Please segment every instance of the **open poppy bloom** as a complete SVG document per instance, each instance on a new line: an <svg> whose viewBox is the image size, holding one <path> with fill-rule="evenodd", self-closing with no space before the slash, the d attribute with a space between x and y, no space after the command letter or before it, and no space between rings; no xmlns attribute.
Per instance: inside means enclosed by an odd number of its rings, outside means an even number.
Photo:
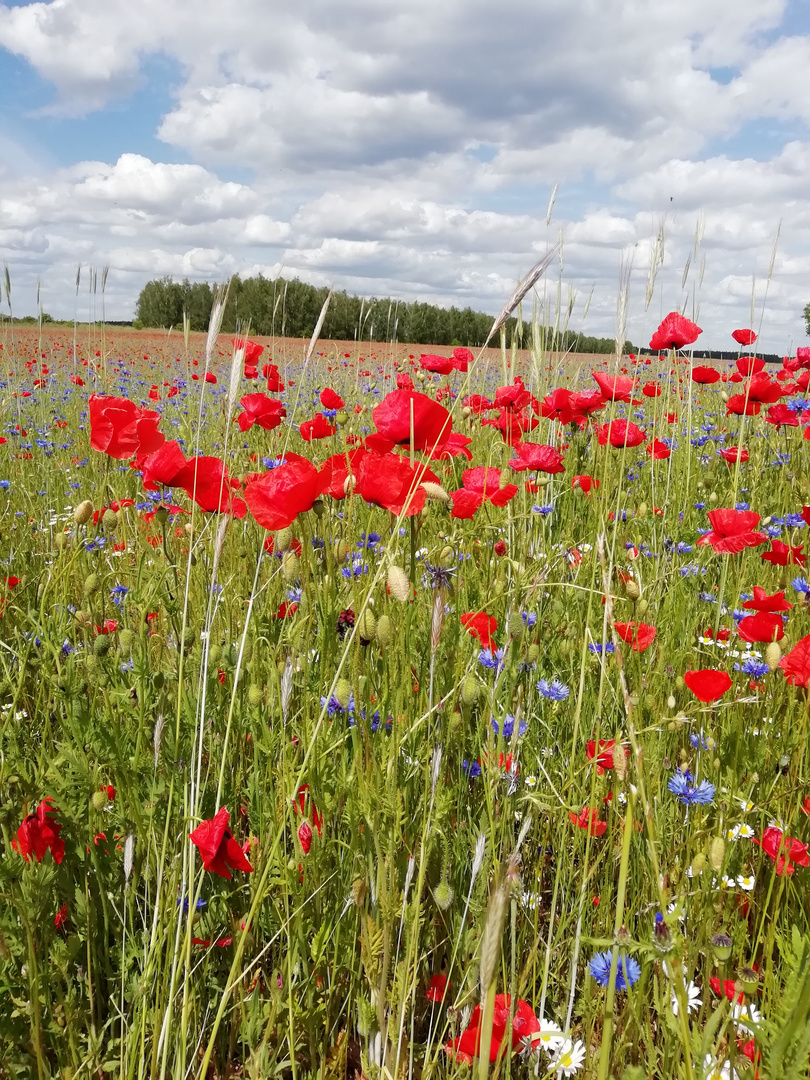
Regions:
<svg viewBox="0 0 810 1080"><path fill-rule="evenodd" d="M399 516L403 511L407 518L420 512L424 507L426 496L422 483L426 481L438 484L438 477L424 465L417 463L413 468L407 459L394 454L367 453L360 459L355 490L366 502L382 507Z"/></svg>
<svg viewBox="0 0 810 1080"><path fill-rule="evenodd" d="M646 437L646 433L633 422L622 419L618 419L597 428L598 445L605 445L609 443L612 448L634 447L640 445Z"/></svg>
<svg viewBox="0 0 810 1080"><path fill-rule="evenodd" d="M368 452L361 447L350 451L333 455L326 460L320 469L322 493L327 494L336 499L340 500L352 492L359 470L360 461Z"/></svg>
<svg viewBox="0 0 810 1080"><path fill-rule="evenodd" d="M244 518L247 508L242 498L234 495L232 489L240 486L240 482L230 476L221 458L210 456L200 456L189 458L172 480L171 487L181 487L198 505L204 512L231 513L237 518Z"/></svg>
<svg viewBox="0 0 810 1080"><path fill-rule="evenodd" d="M631 403L634 386L634 380L624 376L609 376L601 372L595 372L591 375L597 383L602 395L606 400L610 401Z"/></svg>
<svg viewBox="0 0 810 1080"><path fill-rule="evenodd" d="M484 649L489 650L493 648L494 641L493 636L497 628L497 619L493 616L488 615L484 612L471 612L460 615L460 621L472 636L478 639Z"/></svg>
<svg viewBox="0 0 810 1080"><path fill-rule="evenodd" d="M433 354L422 354L419 360L420 366L425 370L442 375L446 375L454 370L453 359Z"/></svg>
<svg viewBox="0 0 810 1080"><path fill-rule="evenodd" d="M285 383L280 377L279 371L277 365L270 363L263 366L263 373L267 380L267 390L271 393L279 393L285 389Z"/></svg>
<svg viewBox="0 0 810 1080"><path fill-rule="evenodd" d="M256 367L259 359L264 350L263 346L249 339L233 337L231 343L235 352L244 349L244 363L246 369ZM252 378L257 376L248 376Z"/></svg>
<svg viewBox="0 0 810 1080"><path fill-rule="evenodd" d="M655 627L641 622L637 623L631 622L614 624L617 635L624 641L631 645L632 650L640 653L648 649L655 639L657 632Z"/></svg>
<svg viewBox="0 0 810 1080"><path fill-rule="evenodd" d="M140 463L143 485L146 490L153 491L158 490L160 486L174 486L174 478L186 464L186 458L178 443L173 440L163 444L160 448L147 456Z"/></svg>
<svg viewBox="0 0 810 1080"><path fill-rule="evenodd" d="M774 826L769 826L763 830L762 839L753 838L752 842L760 846L765 853L776 863L776 871L777 875L785 874L790 877L794 872L794 864L806 867L810 865L810 856L808 852L808 845L783 834L782 830Z"/></svg>
<svg viewBox="0 0 810 1080"><path fill-rule="evenodd" d="M721 377L720 372L713 368L708 366L698 366L693 368L691 373L692 381L698 384L705 385L713 384L719 381Z"/></svg>
<svg viewBox="0 0 810 1080"><path fill-rule="evenodd" d="M747 601L742 605L745 610L752 610L762 612L782 612L791 610L794 606L786 600L783 590L768 596L766 589L754 585L753 592L753 598Z"/></svg>
<svg viewBox="0 0 810 1080"><path fill-rule="evenodd" d="M738 632L741 639L749 643L767 643L781 640L784 636L783 621L781 615L765 611L760 611L756 614L744 617L738 624Z"/></svg>
<svg viewBox="0 0 810 1080"><path fill-rule="evenodd" d="M647 445L646 450L649 457L654 460L667 460L671 455L671 449L667 444L655 437L652 442Z"/></svg>
<svg viewBox="0 0 810 1080"><path fill-rule="evenodd" d="M643 386L641 391L644 396L652 398L659 397L662 391L659 385L652 383L648 383Z"/></svg>
<svg viewBox="0 0 810 1080"><path fill-rule="evenodd" d="M511 997L506 994L496 994L489 1057L490 1062L496 1062L505 1038L510 1036L512 1049L517 1051L523 1044L533 1048L539 1043L541 1030L540 1023L527 1002L518 998L511 1033L509 1032ZM475 1058L479 1056L481 1044L482 1009L479 1003L475 1008L471 1016L469 1025L461 1035L448 1043L445 1049L449 1056L458 1061L469 1063Z"/></svg>
<svg viewBox="0 0 810 1080"><path fill-rule="evenodd" d="M573 812L569 812L569 818L572 823L582 829L587 829L591 836L599 836L603 835L607 828L607 822L600 820L598 815L598 811L592 811L590 807L583 807L578 815Z"/></svg>
<svg viewBox="0 0 810 1080"><path fill-rule="evenodd" d="M481 424L494 427L499 430L505 443L511 446L517 446L526 432L533 430L537 427L539 422L535 416L525 409L516 409L501 407L498 419L484 419Z"/></svg>
<svg viewBox="0 0 810 1080"><path fill-rule="evenodd" d="M342 409L345 403L342 397L336 393L333 389L326 387L320 392L320 400L323 407L327 409Z"/></svg>
<svg viewBox="0 0 810 1080"><path fill-rule="evenodd" d="M321 493L322 478L317 468L305 458L292 453L287 453L283 464L269 471L258 479L248 484L243 494L248 508L258 523L267 530L276 531L292 524L298 514L310 509Z"/></svg>
<svg viewBox="0 0 810 1080"><path fill-rule="evenodd" d="M427 456L430 460L442 460L463 456L470 462L472 458L472 452L469 448L473 438L458 432L451 432L447 439L441 444L433 449Z"/></svg>
<svg viewBox="0 0 810 1080"><path fill-rule="evenodd" d="M799 640L792 650L782 657L779 665L788 683L798 686L810 687L810 634Z"/></svg>
<svg viewBox="0 0 810 1080"><path fill-rule="evenodd" d="M713 669L702 669L700 670L690 670L684 673L684 681L692 693L701 701L705 703L712 703L724 695L732 685L731 677L726 672Z"/></svg>
<svg viewBox="0 0 810 1080"><path fill-rule="evenodd" d="M770 551L762 553L761 558L775 566L799 565L803 568L806 564L806 558L803 554L804 545L790 546L780 541L772 540Z"/></svg>
<svg viewBox="0 0 810 1080"><path fill-rule="evenodd" d="M426 993L427 999L434 1002L443 1002L447 991L447 976L443 974L439 973L432 976L429 989Z"/></svg>
<svg viewBox="0 0 810 1080"><path fill-rule="evenodd" d="M587 740L586 751L587 760L596 760L597 773L601 775L605 772L614 768L614 755L617 745L616 740L598 740L598 750L596 740ZM629 756L629 749L618 743L619 752L624 752L625 756Z"/></svg>
<svg viewBox="0 0 810 1080"><path fill-rule="evenodd" d="M166 439L158 430L160 413L141 408L127 399L93 394L88 399L91 433L90 443L92 448L118 460L124 460L135 456L142 457L158 449Z"/></svg>
<svg viewBox="0 0 810 1080"><path fill-rule="evenodd" d="M571 483L572 489L578 488L588 495L592 489L598 489L600 485L600 480L589 475L575 475L572 479Z"/></svg>
<svg viewBox="0 0 810 1080"><path fill-rule="evenodd" d="M256 393L243 396L239 403L244 410L237 418L240 430L244 432L248 430L255 424L264 430L270 431L280 425L283 418L288 414L278 399L268 397L263 393Z"/></svg>
<svg viewBox="0 0 810 1080"><path fill-rule="evenodd" d="M398 445L411 446L411 427L413 423L413 445L415 450L430 452L448 438L452 429L452 420L448 411L440 404L424 394L406 390L391 391L371 412L378 435L367 438L368 448L383 453Z"/></svg>
<svg viewBox="0 0 810 1080"><path fill-rule="evenodd" d="M766 422L776 427L784 426L799 427L799 418L798 414L790 409L784 403L779 403L770 407L767 411L765 418Z"/></svg>
<svg viewBox="0 0 810 1080"><path fill-rule="evenodd" d="M745 511L727 508L720 508L708 512L709 521L712 527L711 531L698 538L697 544L701 546L711 545L715 552L725 554L738 553L748 547L757 546L768 541L765 533L754 531L760 520L760 515L753 511Z"/></svg>
<svg viewBox="0 0 810 1080"><path fill-rule="evenodd" d="M577 396L566 388L557 388L546 396L540 404L540 411L543 418L555 420L565 425L575 423L582 427L586 422L586 413L580 409L573 400ZM601 393L596 395L602 400Z"/></svg>
<svg viewBox="0 0 810 1080"><path fill-rule="evenodd" d="M497 507L505 506L518 492L517 485L511 484L500 487L501 472L498 468L482 466L465 470L462 477L463 487L450 493L453 506L451 516L455 518L472 518L480 506L487 500Z"/></svg>
<svg viewBox="0 0 810 1080"><path fill-rule="evenodd" d="M305 441L309 442L329 437L337 431L336 427L330 424L323 413L317 413L312 419L302 422L299 428L300 435Z"/></svg>
<svg viewBox="0 0 810 1080"><path fill-rule="evenodd" d="M463 405L471 410L471 412L478 414L485 412L493 407L492 402L484 396L479 394L469 395L463 399Z"/></svg>
<svg viewBox="0 0 810 1080"><path fill-rule="evenodd" d="M738 462L743 463L749 461L749 453L747 449L734 446L720 450L720 455L727 464L734 465Z"/></svg>
<svg viewBox="0 0 810 1080"><path fill-rule="evenodd" d="M242 849L228 828L229 812L225 807L221 807L214 818L203 820L200 825L188 836L199 849L204 868L228 880L232 878L231 870L239 870L249 873L253 870Z"/></svg>
<svg viewBox="0 0 810 1080"><path fill-rule="evenodd" d="M516 448L517 457L510 460L509 465L515 471L523 471L527 470L540 471L551 474L563 473L565 469L563 458L559 451L552 446L527 442L520 442Z"/></svg>
<svg viewBox="0 0 810 1080"><path fill-rule="evenodd" d="M28 862L32 855L38 863L42 861L47 851L51 850L54 860L58 864L62 862L65 851L65 841L59 836L63 825L55 821L54 817L59 811L52 805L53 799L47 796L39 804L35 812L26 816L19 827L15 838L12 842L12 847Z"/></svg>
<svg viewBox="0 0 810 1080"><path fill-rule="evenodd" d="M678 312L670 312L660 324L650 341L649 346L652 350L681 349L686 345L694 343L702 332L701 328Z"/></svg>
<svg viewBox="0 0 810 1080"><path fill-rule="evenodd" d="M757 334L751 329L744 328L746 329L735 329L732 333L732 337L736 342L745 347L754 343L757 339Z"/></svg>

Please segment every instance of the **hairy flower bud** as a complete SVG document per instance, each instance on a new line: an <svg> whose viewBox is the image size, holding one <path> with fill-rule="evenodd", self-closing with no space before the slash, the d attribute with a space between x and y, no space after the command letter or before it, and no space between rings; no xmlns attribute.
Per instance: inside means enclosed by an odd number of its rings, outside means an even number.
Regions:
<svg viewBox="0 0 810 1080"><path fill-rule="evenodd" d="M118 514L114 511L108 508L103 515L102 524L103 528L107 531L112 531L117 527L118 521Z"/></svg>
<svg viewBox="0 0 810 1080"><path fill-rule="evenodd" d="M263 703L264 691L262 686L258 684L250 684L248 688L248 699L250 706L257 707Z"/></svg>
<svg viewBox="0 0 810 1080"><path fill-rule="evenodd" d="M391 565L388 569L387 576L387 584L391 597L399 602L404 602L408 600L411 592L409 578L403 569L395 565Z"/></svg>
<svg viewBox="0 0 810 1080"><path fill-rule="evenodd" d="M421 485L425 492L428 500L446 503L450 502L450 497L446 490L439 484L431 481L424 481Z"/></svg>
<svg viewBox="0 0 810 1080"><path fill-rule="evenodd" d="M777 641L769 642L764 651L764 659L768 666L770 672L774 672L779 666L782 655L782 651Z"/></svg>
<svg viewBox="0 0 810 1080"><path fill-rule="evenodd" d="M385 647L390 643L392 636L392 627L390 618L386 615L382 615L377 621L375 638L381 647Z"/></svg>
<svg viewBox="0 0 810 1080"><path fill-rule="evenodd" d="M725 840L720 836L715 836L711 841L709 848L709 858L710 864L715 872L719 872L722 868L725 856Z"/></svg>
<svg viewBox="0 0 810 1080"><path fill-rule="evenodd" d="M375 636L377 622L373 612L367 607L363 612L358 622L358 632L361 642L367 644L371 642Z"/></svg>
<svg viewBox="0 0 810 1080"><path fill-rule="evenodd" d="M91 597L98 591L100 584L99 574L91 573L86 578L83 585L83 593L84 597Z"/></svg>
<svg viewBox="0 0 810 1080"><path fill-rule="evenodd" d="M474 675L468 673L462 682L461 693L462 702L468 706L474 706L480 697L481 685Z"/></svg>
<svg viewBox="0 0 810 1080"><path fill-rule="evenodd" d="M93 646L93 651L95 656L100 657L106 656L110 649L111 643L110 636L106 634L102 634L95 638Z"/></svg>
<svg viewBox="0 0 810 1080"><path fill-rule="evenodd" d="M73 515L73 519L76 525L84 525L90 520L93 514L93 506L91 500L84 500L76 506Z"/></svg>
<svg viewBox="0 0 810 1080"><path fill-rule="evenodd" d="M118 639L120 648L122 652L128 652L132 647L135 637L134 631L128 628L124 628L119 632Z"/></svg>
<svg viewBox="0 0 810 1080"><path fill-rule="evenodd" d="M624 583L624 591L627 598L634 602L638 600L640 596L640 589L638 584L634 579L630 579Z"/></svg>
<svg viewBox="0 0 810 1080"><path fill-rule="evenodd" d="M348 707L352 691L351 685L347 679L341 677L336 684L334 695L337 700L344 709Z"/></svg>
<svg viewBox="0 0 810 1080"><path fill-rule="evenodd" d="M299 577L299 560L295 553L291 551L287 551L284 555L282 561L282 577L289 583L296 581Z"/></svg>
<svg viewBox="0 0 810 1080"><path fill-rule="evenodd" d="M286 527L276 532L274 540L274 552L283 554L289 550L293 536L291 527Z"/></svg>

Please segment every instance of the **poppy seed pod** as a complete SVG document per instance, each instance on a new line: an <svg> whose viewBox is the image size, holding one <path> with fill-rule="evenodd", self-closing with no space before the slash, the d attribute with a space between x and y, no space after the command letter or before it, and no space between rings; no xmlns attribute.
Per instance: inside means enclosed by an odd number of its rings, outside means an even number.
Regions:
<svg viewBox="0 0 810 1080"><path fill-rule="evenodd" d="M187 625L183 633L183 644L186 650L188 650L193 647L198 637L197 632L194 627Z"/></svg>
<svg viewBox="0 0 810 1080"><path fill-rule="evenodd" d="M99 575L95 573L91 573L85 580L83 586L83 593L84 597L91 597L98 591L100 583Z"/></svg>
<svg viewBox="0 0 810 1080"><path fill-rule="evenodd" d="M407 575L403 569L395 565L391 565L388 569L387 576L387 585L391 596L399 602L403 602L407 601L410 595L410 583Z"/></svg>
<svg viewBox="0 0 810 1080"><path fill-rule="evenodd" d="M336 414L335 419L339 425L345 425L348 421L348 415L345 411L341 411Z"/></svg>
<svg viewBox="0 0 810 1080"><path fill-rule="evenodd" d="M392 626L390 618L386 615L382 615L377 621L375 638L381 647L385 647L390 643L392 636Z"/></svg>
<svg viewBox="0 0 810 1080"><path fill-rule="evenodd" d="M84 525L89 521L93 514L93 506L91 500L85 500L76 506L73 514L73 518L76 525Z"/></svg>
<svg viewBox="0 0 810 1080"><path fill-rule="evenodd" d="M158 522L163 526L169 519L169 509L165 506L159 506L155 513L155 516Z"/></svg>
<svg viewBox="0 0 810 1080"><path fill-rule="evenodd" d="M731 956L733 945L732 938L723 933L717 933L712 937L711 942L715 960L718 963L722 963L728 960Z"/></svg>

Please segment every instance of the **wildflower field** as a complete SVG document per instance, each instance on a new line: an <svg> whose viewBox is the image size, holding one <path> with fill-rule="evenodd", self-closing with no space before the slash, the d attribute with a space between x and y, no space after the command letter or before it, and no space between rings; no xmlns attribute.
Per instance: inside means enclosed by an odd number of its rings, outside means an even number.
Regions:
<svg viewBox="0 0 810 1080"><path fill-rule="evenodd" d="M654 332L651 355L587 358L532 351L421 353L399 345L303 345L218 336L219 299L208 337L5 325L0 340L0 1077L289 1078L499 1076L779 1080L810 1075L810 763L807 750L810 612L805 546L810 514L810 349L768 368L756 357L753 331L736 331L738 362L709 364L691 356L699 327L674 313Z"/></svg>

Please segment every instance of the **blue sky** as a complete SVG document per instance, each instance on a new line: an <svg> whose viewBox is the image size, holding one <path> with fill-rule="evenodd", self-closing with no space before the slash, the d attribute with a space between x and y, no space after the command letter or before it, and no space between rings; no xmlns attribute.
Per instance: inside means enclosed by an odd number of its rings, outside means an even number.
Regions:
<svg viewBox="0 0 810 1080"><path fill-rule="evenodd" d="M632 264L628 334L640 342L673 307L697 314L706 345L725 346L731 329L751 321L751 294L765 349L782 351L805 341L801 310L810 297L810 197L805 180L810 164L810 13L804 0L664 0L653 5L631 0L447 0L440 8L427 0L305 0L294 7L277 0L244 0L225 11L213 0L61 0L31 4L0 2L0 75L5 95L0 130L0 247L12 273L16 303L32 310L37 279L52 314L71 312L76 265L110 265L108 309L128 318L143 282L162 273L214 280L239 273L292 274L366 294L414 297L497 310L519 274L561 236L563 291L576 293L573 322L592 334L614 331L620 264ZM645 306L652 241L663 225L666 257ZM779 223L782 233L766 302L765 280ZM559 187L550 224L545 215L554 184ZM695 253L695 228L703 222L701 248ZM585 298L594 295L584 323Z"/></svg>

